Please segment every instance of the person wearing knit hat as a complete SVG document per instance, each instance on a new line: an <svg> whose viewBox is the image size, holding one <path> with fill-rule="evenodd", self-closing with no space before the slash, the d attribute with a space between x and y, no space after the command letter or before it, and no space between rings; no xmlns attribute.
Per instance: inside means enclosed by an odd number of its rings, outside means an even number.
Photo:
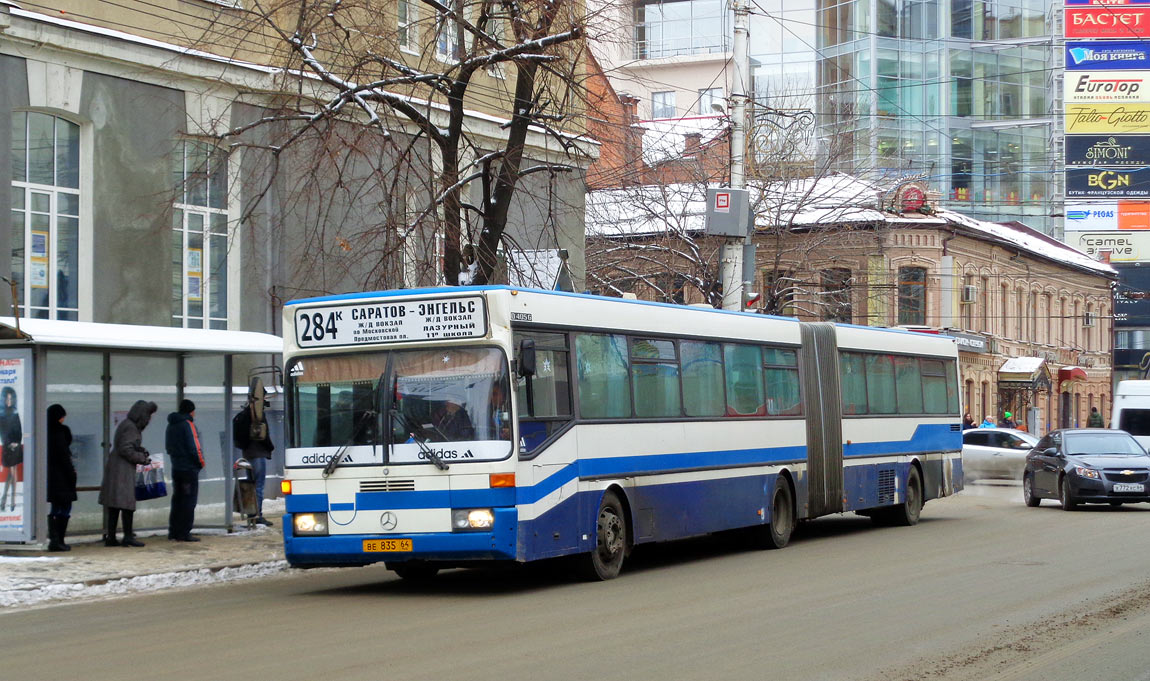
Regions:
<svg viewBox="0 0 1150 681"><path fill-rule="evenodd" d="M194 420L196 406L191 400L182 399L176 412L169 414L166 435L166 449L172 463L172 490L168 535L169 541L194 542L201 540L191 534L198 497L198 481L200 472L204 467L203 449Z"/></svg>

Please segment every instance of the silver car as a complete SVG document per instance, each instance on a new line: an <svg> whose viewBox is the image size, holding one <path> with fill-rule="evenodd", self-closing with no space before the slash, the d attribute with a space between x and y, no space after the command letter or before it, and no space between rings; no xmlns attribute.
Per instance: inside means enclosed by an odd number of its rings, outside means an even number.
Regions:
<svg viewBox="0 0 1150 681"><path fill-rule="evenodd" d="M964 430L962 454L964 478L967 483L978 479L1002 479L1021 480L1026 463L1026 456L1039 439L1027 432L1006 428L976 428Z"/></svg>

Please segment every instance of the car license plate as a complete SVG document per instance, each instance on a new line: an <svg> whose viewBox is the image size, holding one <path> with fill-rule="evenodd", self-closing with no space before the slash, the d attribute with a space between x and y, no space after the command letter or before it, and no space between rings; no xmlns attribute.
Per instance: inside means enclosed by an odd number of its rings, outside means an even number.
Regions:
<svg viewBox="0 0 1150 681"><path fill-rule="evenodd" d="M1144 492L1144 485L1140 483L1115 483L1113 486L1113 492Z"/></svg>
<svg viewBox="0 0 1150 681"><path fill-rule="evenodd" d="M409 552L413 550L413 543L411 539L378 539L374 540L363 540L363 552Z"/></svg>

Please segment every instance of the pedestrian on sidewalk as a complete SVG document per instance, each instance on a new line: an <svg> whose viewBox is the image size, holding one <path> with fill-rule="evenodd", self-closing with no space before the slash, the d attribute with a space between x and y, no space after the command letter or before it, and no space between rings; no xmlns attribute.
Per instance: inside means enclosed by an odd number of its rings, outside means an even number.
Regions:
<svg viewBox="0 0 1150 681"><path fill-rule="evenodd" d="M270 436L265 411L267 404L262 381L258 378L252 380L249 390L248 401L233 420L233 443L250 463L255 480L255 488L257 500L256 514L248 516L249 521L266 526L272 526L272 522L265 519L262 514L262 506L268 461L274 449Z"/></svg>
<svg viewBox="0 0 1150 681"><path fill-rule="evenodd" d="M106 525L105 546L141 547L145 545L136 539L133 529L134 512L136 507L135 489L136 475L136 466L150 463L150 454L142 445L142 433L159 407L153 402L138 399L133 405L124 420L117 426L113 439L113 445L106 458L103 478L98 501L106 509ZM123 538L120 542L116 540L117 521L122 514L123 520Z"/></svg>
<svg viewBox="0 0 1150 681"><path fill-rule="evenodd" d="M165 436L166 448L172 464L171 476L173 488L169 519L168 540L184 542L199 542L199 538L191 534L194 524L195 509L198 498L198 481L200 472L204 467L203 451L197 428L194 422L195 404L190 400L185 399L180 402L178 411L169 414Z"/></svg>
<svg viewBox="0 0 1150 681"><path fill-rule="evenodd" d="M65 539L72 505L76 498L77 474L70 449L72 434L69 427L63 424L67 413L61 404L53 404L47 408L47 499L50 505L50 512L48 517L49 551L68 551L72 548L65 543Z"/></svg>
<svg viewBox="0 0 1150 681"><path fill-rule="evenodd" d="M1091 407L1091 412L1088 418L1087 427L1090 428L1103 428L1104 424L1102 416L1099 412L1097 407Z"/></svg>

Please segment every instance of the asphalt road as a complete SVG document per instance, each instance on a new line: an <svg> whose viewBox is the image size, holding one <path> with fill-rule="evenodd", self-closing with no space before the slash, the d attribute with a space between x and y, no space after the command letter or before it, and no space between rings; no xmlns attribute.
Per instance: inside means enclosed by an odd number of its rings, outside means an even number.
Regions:
<svg viewBox="0 0 1150 681"><path fill-rule="evenodd" d="M272 579L0 614L6 652L0 660L0 680L72 679L129 681L161 679L336 680L701 679L873 680L966 679L1147 681L1150 673L1150 505L1062 513L1049 500L1039 509L1024 508L1017 485L976 484L958 497L928 503L917 528L877 528L856 515L826 518L804 525L788 548L772 552L745 550L733 537L709 538L637 550L620 579L604 583L572 583L556 565L509 571L450 571L425 588L405 584L381 568L294 572Z"/></svg>

